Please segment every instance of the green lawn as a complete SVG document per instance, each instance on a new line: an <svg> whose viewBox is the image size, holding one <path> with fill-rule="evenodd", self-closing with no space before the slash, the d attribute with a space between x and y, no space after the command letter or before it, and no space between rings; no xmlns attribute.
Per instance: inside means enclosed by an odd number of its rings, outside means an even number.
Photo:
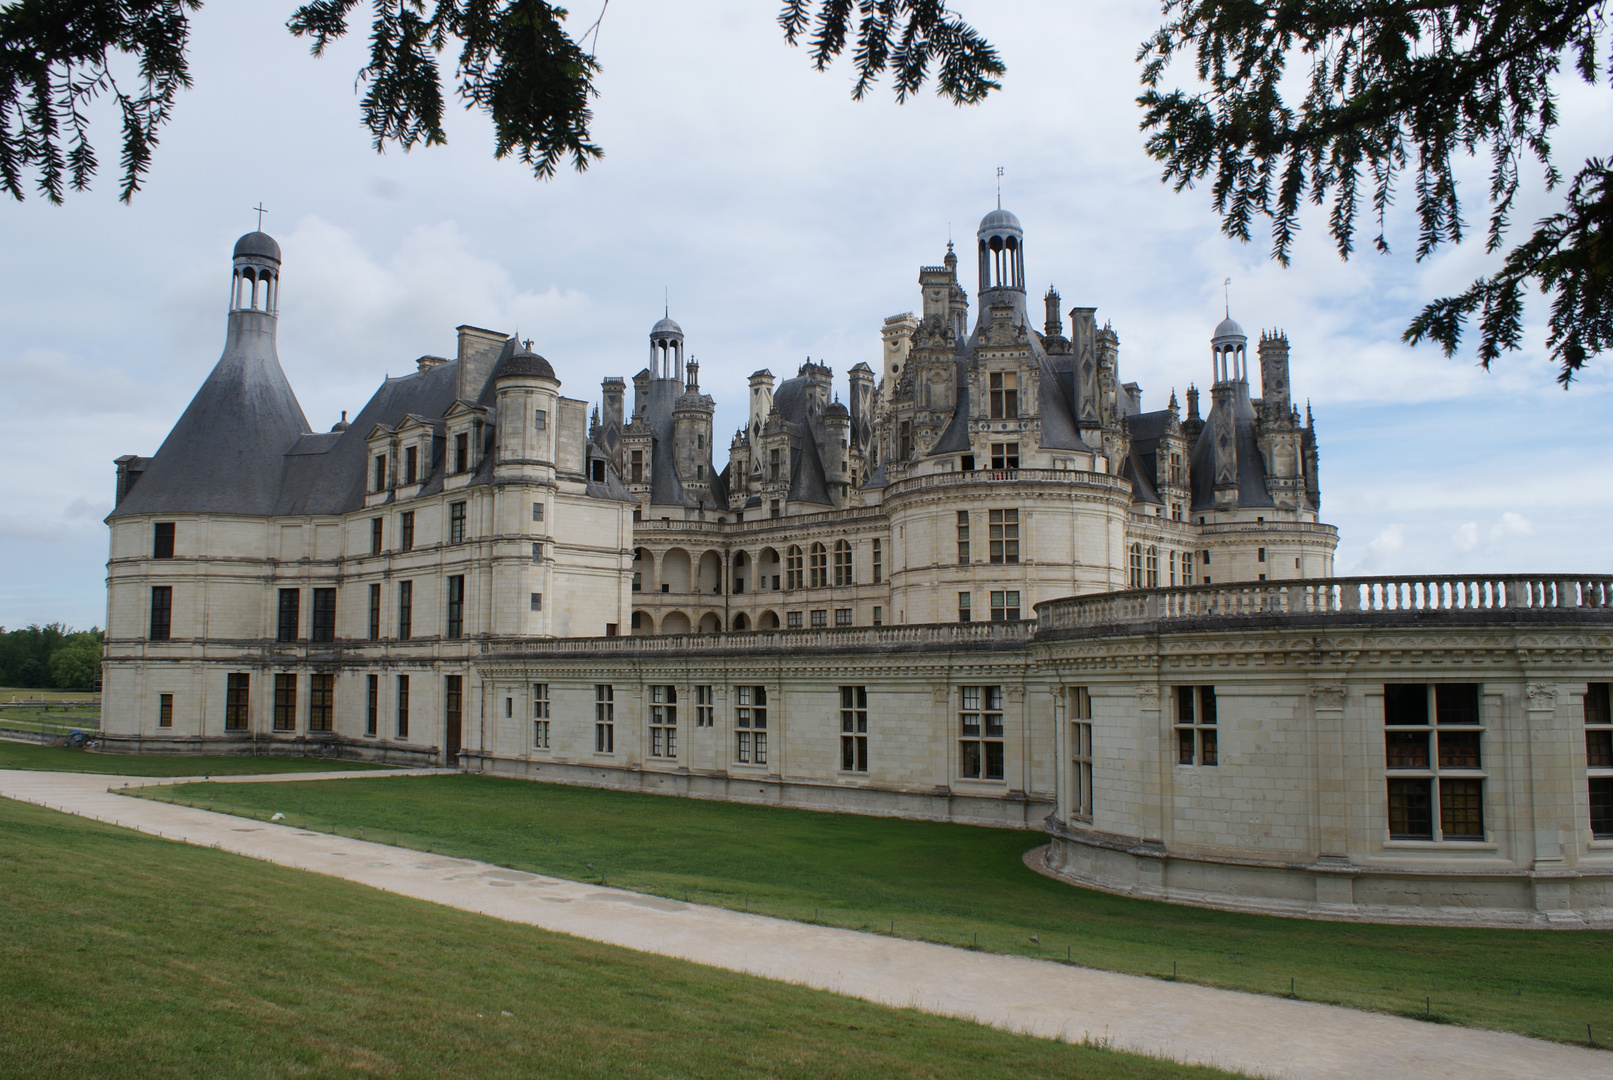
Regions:
<svg viewBox="0 0 1613 1080"><path fill-rule="evenodd" d="M10 702L14 700L41 700L53 702L94 700L99 702L99 696L90 689L59 689L0 687L0 702Z"/></svg>
<svg viewBox="0 0 1613 1080"><path fill-rule="evenodd" d="M261 785L195 784L143 794L259 817L283 811L291 824L374 839L574 879L604 879L611 885L786 917L905 936L1160 976L1264 993L1295 994L1301 998L1435 1019L1583 1042L1587 1023L1613 1037L1613 932L1478 930L1332 923L1237 914L1118 897L1053 881L1026 869L1021 855L1045 839L1037 833L681 799L470 775Z"/></svg>
<svg viewBox="0 0 1613 1080"><path fill-rule="evenodd" d="M10 1078L384 1077L703 1078L1081 1078L1101 1080L1228 1076L1099 1049L1036 1039L565 937L199 847L171 843L7 800L0 802L0 1075Z"/></svg>
<svg viewBox="0 0 1613 1080"><path fill-rule="evenodd" d="M105 754L61 747L45 747L23 742L0 740L0 769L59 771L153 777L235 775L274 773L339 771L384 768L374 764L334 759L273 756L186 756Z"/></svg>

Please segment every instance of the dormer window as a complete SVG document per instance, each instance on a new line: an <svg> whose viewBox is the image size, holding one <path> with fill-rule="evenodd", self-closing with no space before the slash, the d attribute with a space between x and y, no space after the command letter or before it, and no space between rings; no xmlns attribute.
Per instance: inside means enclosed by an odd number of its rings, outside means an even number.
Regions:
<svg viewBox="0 0 1613 1080"><path fill-rule="evenodd" d="M416 484L418 477L418 447L410 446L405 449L404 455L404 485Z"/></svg>
<svg viewBox="0 0 1613 1080"><path fill-rule="evenodd" d="M387 468L387 454L377 454L374 459L374 490L381 491L386 490Z"/></svg>
<svg viewBox="0 0 1613 1080"><path fill-rule="evenodd" d="M455 435L455 459L454 472L463 473L469 470L470 455L469 450L469 435L465 431Z"/></svg>
<svg viewBox="0 0 1613 1080"><path fill-rule="evenodd" d="M1012 419L1018 417L1017 372L989 372L989 396L990 418L995 419Z"/></svg>
<svg viewBox="0 0 1613 1080"><path fill-rule="evenodd" d="M605 462L601 459L595 459L591 461L591 476L594 483L604 483L606 478L605 473Z"/></svg>

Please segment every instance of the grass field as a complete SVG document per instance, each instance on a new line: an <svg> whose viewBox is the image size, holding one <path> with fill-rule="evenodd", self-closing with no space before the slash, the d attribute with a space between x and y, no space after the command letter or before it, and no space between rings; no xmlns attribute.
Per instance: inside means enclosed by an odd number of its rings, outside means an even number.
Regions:
<svg viewBox="0 0 1613 1080"><path fill-rule="evenodd" d="M1586 931L1509 931L1348 924L1236 914L1118 897L1053 881L1026 869L1021 855L1045 839L1037 833L702 801L464 775L399 779L382 784L359 780L253 785L195 784L142 793L259 818L284 811L290 825L357 835L360 825L368 838L572 879L605 880L610 885L785 917L1157 976L1271 994L1294 994L1304 999L1582 1042L1589 1022L1613 1043L1613 933Z"/></svg>
<svg viewBox="0 0 1613 1080"><path fill-rule="evenodd" d="M93 733L99 731L99 698L89 691L55 690L0 687L0 729L40 734L47 737L66 734L75 729Z"/></svg>
<svg viewBox="0 0 1613 1080"><path fill-rule="evenodd" d="M385 767L368 763L332 759L273 756L178 756L103 754L61 747L45 747L17 741L0 740L0 769L59 771L151 777L234 775L379 769Z"/></svg>
<svg viewBox="0 0 1613 1080"><path fill-rule="evenodd" d="M53 702L68 701L98 700L99 696L89 689L69 690L38 688L21 688L0 686L0 703L18 700L40 700Z"/></svg>
<svg viewBox="0 0 1613 1080"><path fill-rule="evenodd" d="M11 1079L389 1076L565 1079L603 1077L958 1078L962 1080L1212 1078L1228 1074L1022 1036L556 935L202 848L172 843L0 799L0 1074Z"/></svg>

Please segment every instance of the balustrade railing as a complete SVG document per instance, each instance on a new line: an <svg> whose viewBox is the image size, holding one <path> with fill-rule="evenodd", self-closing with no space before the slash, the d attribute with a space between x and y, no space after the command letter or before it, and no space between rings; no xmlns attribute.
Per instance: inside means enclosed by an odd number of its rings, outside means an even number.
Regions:
<svg viewBox="0 0 1613 1080"><path fill-rule="evenodd" d="M1014 482L1055 482L1071 485L1095 485L1130 491L1130 482L1114 474L1090 471L1022 468L1018 469L980 469L964 472L943 472L910 477L890 483L885 490L884 497L887 501L893 496L926 489L970 485L985 485Z"/></svg>
<svg viewBox="0 0 1613 1080"><path fill-rule="evenodd" d="M1037 628L1034 619L1005 622L974 622L877 627L794 629L602 638L488 639L480 643L483 654L542 655L546 656L593 655L627 652L675 653L728 651L871 650L894 648L965 646L1001 643L1021 643L1029 640Z"/></svg>
<svg viewBox="0 0 1613 1080"><path fill-rule="evenodd" d="M1532 575L1451 575L1336 578L1218 584L1097 594L1046 601L1036 605L1038 631L1150 623L1169 620L1272 614L1358 615L1362 613L1613 608L1613 575L1536 574Z"/></svg>

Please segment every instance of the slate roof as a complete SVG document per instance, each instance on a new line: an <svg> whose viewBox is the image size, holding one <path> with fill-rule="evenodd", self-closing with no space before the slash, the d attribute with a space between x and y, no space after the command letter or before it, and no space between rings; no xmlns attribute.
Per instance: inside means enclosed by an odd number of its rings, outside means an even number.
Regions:
<svg viewBox="0 0 1613 1080"><path fill-rule="evenodd" d="M276 512L285 456L311 429L277 359L274 338L274 317L257 311L231 312L225 351L136 483L108 517L157 513L202 513L266 515Z"/></svg>

